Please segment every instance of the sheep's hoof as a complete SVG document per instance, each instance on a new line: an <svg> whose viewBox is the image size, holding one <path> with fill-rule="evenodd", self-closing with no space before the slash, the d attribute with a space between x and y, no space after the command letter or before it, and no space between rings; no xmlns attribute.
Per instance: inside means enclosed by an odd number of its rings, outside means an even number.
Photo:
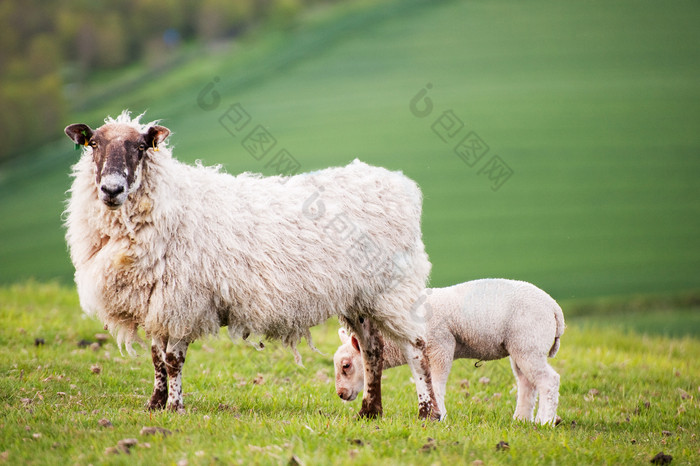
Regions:
<svg viewBox="0 0 700 466"><path fill-rule="evenodd" d="M362 408L358 413L357 416L358 419L377 419L382 417L383 415L383 411L381 410L371 410Z"/></svg>
<svg viewBox="0 0 700 466"><path fill-rule="evenodd" d="M187 412L186 411L183 404L181 403L171 403L173 404L168 404L166 408L170 411L179 414L184 414Z"/></svg>
<svg viewBox="0 0 700 466"><path fill-rule="evenodd" d="M434 421L441 421L442 416L437 408L433 406L429 403L419 403L419 419L428 419Z"/></svg>
<svg viewBox="0 0 700 466"><path fill-rule="evenodd" d="M162 410L166 407L166 405L164 401L159 399L154 399L152 398L147 404L146 406L147 410L151 411L155 411Z"/></svg>
<svg viewBox="0 0 700 466"><path fill-rule="evenodd" d="M166 407L167 397L167 392L155 391L146 406L148 410L152 411L161 410Z"/></svg>

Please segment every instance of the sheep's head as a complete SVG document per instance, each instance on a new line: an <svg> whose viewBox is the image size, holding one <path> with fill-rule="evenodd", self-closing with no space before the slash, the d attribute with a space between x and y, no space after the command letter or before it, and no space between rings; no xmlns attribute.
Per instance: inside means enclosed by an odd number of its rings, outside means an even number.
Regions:
<svg viewBox="0 0 700 466"><path fill-rule="evenodd" d="M335 379L336 392L340 398L346 401L353 401L362 390L364 385L364 369L358 340L354 334L349 336L345 330L341 328L338 332L342 343L334 355Z"/></svg>
<svg viewBox="0 0 700 466"><path fill-rule="evenodd" d="M96 182L99 198L109 209L117 209L125 202L129 194L135 190L140 185L140 172L141 164L148 151L157 149L158 145L166 139L170 132L166 127L156 125L149 127L145 133L141 133L132 126L119 123L108 123L95 130L84 124L73 124L65 128L65 133L77 144L91 147L96 170Z"/></svg>

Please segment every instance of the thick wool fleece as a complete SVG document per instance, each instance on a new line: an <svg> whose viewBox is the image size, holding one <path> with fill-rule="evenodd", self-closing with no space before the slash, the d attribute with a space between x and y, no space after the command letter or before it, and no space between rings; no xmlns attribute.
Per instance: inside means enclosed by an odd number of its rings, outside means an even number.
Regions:
<svg viewBox="0 0 700 466"><path fill-rule="evenodd" d="M98 316L130 353L141 326L149 337L167 337L190 342L206 334L217 334L220 326L228 326L231 337L253 334L279 339L293 346L314 326L337 314L343 320L371 316L385 333L398 341L414 340L422 334L422 326L409 316L411 306L425 286L430 266L421 238L420 222L422 198L418 186L402 174L355 161L348 165L290 177L264 177L246 173L234 176L220 172L219 167L190 166L173 159L165 142L157 150L149 149L139 167L137 180L122 208L110 210L98 199L92 151L88 146L73 169L74 178L66 211L66 234L81 304L86 313ZM124 113L118 119L106 119L106 125L128 125L143 133L152 123L144 125Z"/></svg>

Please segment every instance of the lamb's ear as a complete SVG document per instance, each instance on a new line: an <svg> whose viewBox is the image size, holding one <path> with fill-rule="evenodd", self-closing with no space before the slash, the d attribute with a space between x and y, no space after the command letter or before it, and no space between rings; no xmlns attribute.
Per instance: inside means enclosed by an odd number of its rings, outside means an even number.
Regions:
<svg viewBox="0 0 700 466"><path fill-rule="evenodd" d="M67 136L77 144L83 146L87 145L93 134L93 130L87 125L83 124L74 124L67 126L64 130Z"/></svg>
<svg viewBox="0 0 700 466"><path fill-rule="evenodd" d="M338 334L342 344L348 343L349 337L346 330L345 329L341 327L338 331Z"/></svg>
<svg viewBox="0 0 700 466"><path fill-rule="evenodd" d="M170 134L170 130L162 126L156 125L151 127L150 127L144 136L147 146L157 150L159 144L163 142Z"/></svg>
<svg viewBox="0 0 700 466"><path fill-rule="evenodd" d="M351 338L351 342L353 347L358 352L360 352L360 349L359 342L354 334L352 334L350 338Z"/></svg>

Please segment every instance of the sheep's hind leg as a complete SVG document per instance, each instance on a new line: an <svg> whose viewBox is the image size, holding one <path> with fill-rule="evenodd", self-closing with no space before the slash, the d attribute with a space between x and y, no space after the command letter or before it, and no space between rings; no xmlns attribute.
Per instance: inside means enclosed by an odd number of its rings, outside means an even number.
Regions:
<svg viewBox="0 0 700 466"><path fill-rule="evenodd" d="M425 419L440 420L443 416L439 407L431 376L431 371L430 362L425 341L421 336L412 342L405 342L399 346L405 359L411 370L413 378L415 382L419 401L419 417Z"/></svg>
<svg viewBox="0 0 700 466"><path fill-rule="evenodd" d="M362 319L361 325L354 325L353 330L359 342L362 356L365 374L364 381L364 390L361 408L358 414L359 418L377 418L382 416L383 412L381 396L381 381L383 365L383 350L384 344L383 339L376 326L366 319Z"/></svg>
<svg viewBox="0 0 700 466"><path fill-rule="evenodd" d="M407 297L419 294L414 290L424 285L407 283L393 288L391 292L378 298L375 302L375 321L380 322L383 334L397 345L411 370L413 379L416 385L419 405L419 417L425 419L440 420L442 416L433 386L433 381L431 377L431 363L429 358L425 336L425 320L432 316L429 306L424 306L426 295L412 302L407 302ZM409 311L404 314L403 310Z"/></svg>
<svg viewBox="0 0 700 466"><path fill-rule="evenodd" d="M181 340L177 341L169 340L165 356L166 368L169 380L167 404L167 409L178 412L184 412L184 406L182 394L182 384L181 379L182 371L188 346L188 343Z"/></svg>
<svg viewBox="0 0 700 466"><path fill-rule="evenodd" d="M166 368L166 363L165 359L167 340L166 338L152 338L152 344L151 351L155 374L154 387L152 395L147 405L148 410L159 410L165 408L168 397L168 374Z"/></svg>

